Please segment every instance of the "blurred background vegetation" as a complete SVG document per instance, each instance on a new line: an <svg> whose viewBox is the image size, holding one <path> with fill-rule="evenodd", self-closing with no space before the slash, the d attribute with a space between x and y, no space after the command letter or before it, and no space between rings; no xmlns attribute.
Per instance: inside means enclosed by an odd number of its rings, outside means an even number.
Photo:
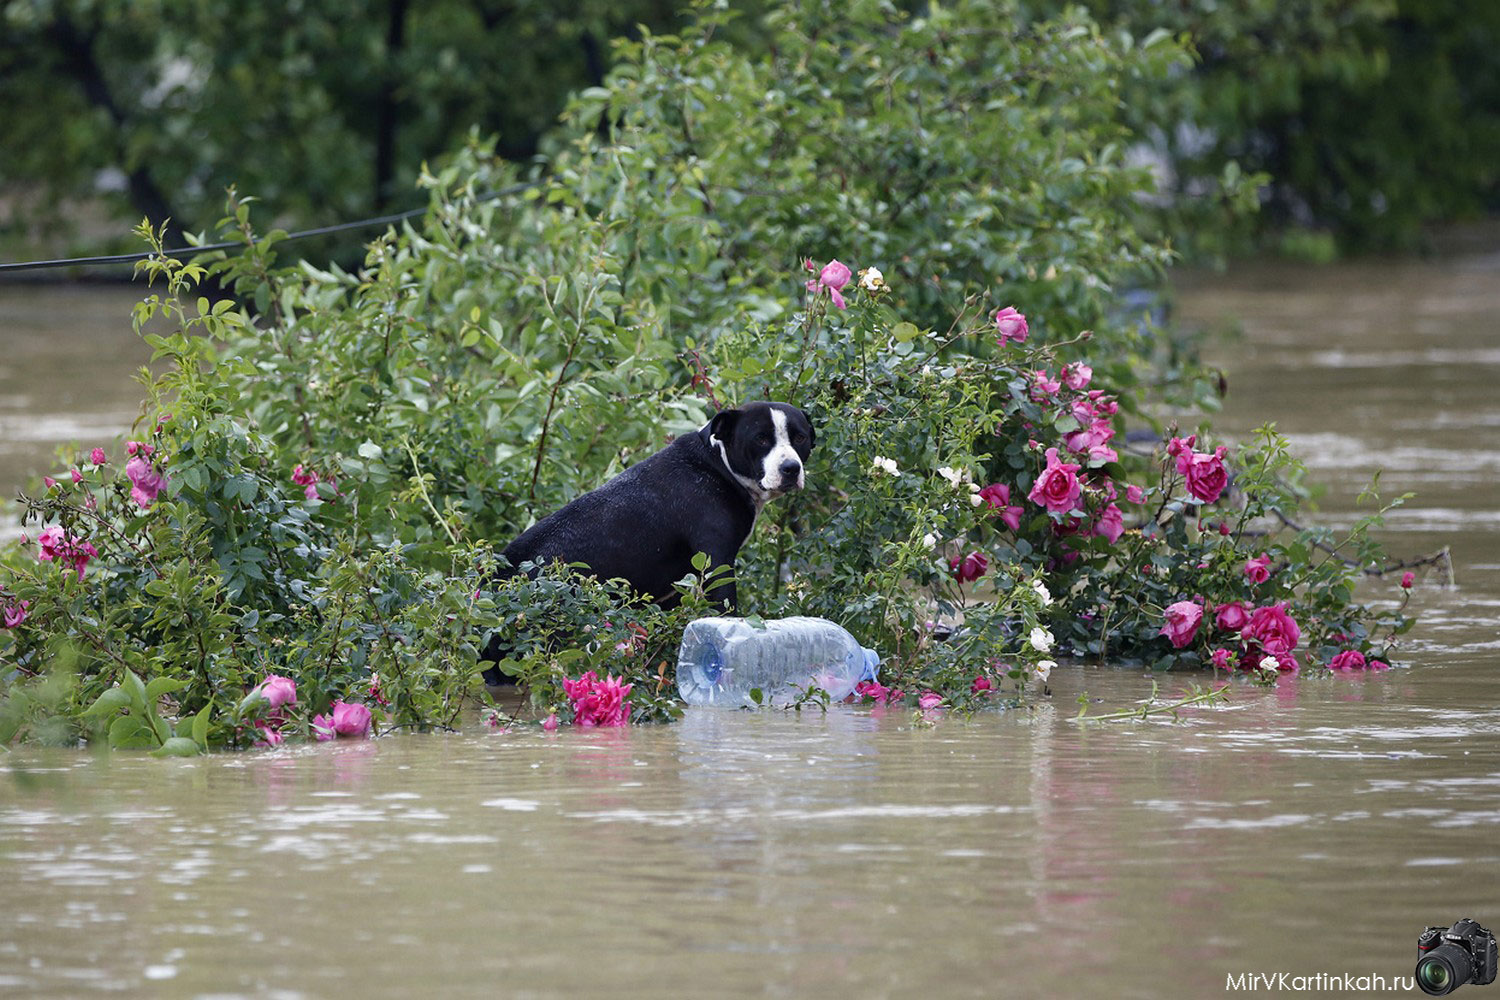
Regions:
<svg viewBox="0 0 1500 1000"><path fill-rule="evenodd" d="M278 224L294 229L409 208L426 202L414 184L425 161L437 168L473 131L496 136L496 154L524 166L544 156L567 95L604 82L614 39L676 30L691 14L676 0L344 0L338 3L278 0L233 6L178 0L0 0L0 107L7 108L0 152L0 255L7 259L136 248L128 226L144 216L196 233L214 227L230 183L261 198ZM1126 81L1119 99L1139 141L1131 155L1154 168L1161 189L1146 208L1159 213L1178 250L1199 261L1268 248L1318 259L1354 252L1423 249L1431 224L1482 218L1500 207L1500 5L1494 0L1088 0L1082 5L1102 24L1140 39L1159 31L1186 40L1197 61L1180 72ZM760 54L769 43L762 0L732 0L744 15L726 29L735 45ZM1020 18L1051 18L1072 5L1061 0L1024 0ZM306 250L316 256L356 253L364 233ZM908 0L897 5L918 14L929 4ZM1242 212L1247 198L1259 201L1260 213Z"/></svg>

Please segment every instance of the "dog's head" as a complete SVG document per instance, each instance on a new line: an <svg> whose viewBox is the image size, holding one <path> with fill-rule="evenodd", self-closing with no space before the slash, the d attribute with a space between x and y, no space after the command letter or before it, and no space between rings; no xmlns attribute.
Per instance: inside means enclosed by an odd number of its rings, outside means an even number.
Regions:
<svg viewBox="0 0 1500 1000"><path fill-rule="evenodd" d="M817 437L805 413L793 406L774 402L751 402L737 409L724 410L714 416L706 429L709 443L719 454L734 477L760 501L805 486L804 466Z"/></svg>

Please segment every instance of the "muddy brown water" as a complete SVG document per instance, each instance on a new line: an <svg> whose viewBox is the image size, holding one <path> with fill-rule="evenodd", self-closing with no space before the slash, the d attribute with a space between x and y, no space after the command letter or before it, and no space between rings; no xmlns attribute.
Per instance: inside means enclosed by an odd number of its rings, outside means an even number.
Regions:
<svg viewBox="0 0 1500 1000"><path fill-rule="evenodd" d="M1150 690L1140 671L1063 665L1051 706L922 727L908 713L844 708L825 715L691 711L681 724L619 731L498 732L473 724L457 735L414 735L161 762L138 755L18 748L0 758L0 994L43 997L768 996L1213 996L1244 973L1301 976L1314 993L1391 984L1412 972L1418 931L1468 915L1500 925L1500 488L1500 327L1500 255L1473 254L1429 263L1253 268L1185 285L1180 315L1202 323L1237 315L1247 337L1213 349L1229 368L1231 394L1217 427L1235 435L1274 418L1330 488L1321 518L1347 524L1360 486L1380 466L1387 492L1418 491L1383 534L1401 556L1452 545L1458 588L1419 581L1415 602L1424 619L1402 651L1403 668L1368 676L1285 677L1273 690L1237 686L1229 706L1168 720L1080 727L1068 719L1082 690L1102 708L1132 705ZM124 430L140 398L127 373L145 357L127 330L128 293L0 291L0 475L7 493L65 437L86 443ZM1373 600L1394 598L1390 583L1369 588Z"/></svg>

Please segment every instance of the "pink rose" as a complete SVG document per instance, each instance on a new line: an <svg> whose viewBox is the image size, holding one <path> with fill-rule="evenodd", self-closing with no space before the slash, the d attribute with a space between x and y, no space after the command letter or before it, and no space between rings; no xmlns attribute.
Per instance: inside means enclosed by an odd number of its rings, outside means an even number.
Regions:
<svg viewBox="0 0 1500 1000"><path fill-rule="evenodd" d="M1213 650L1211 654L1211 663L1215 669L1232 670L1233 668L1232 655L1230 651L1221 647Z"/></svg>
<svg viewBox="0 0 1500 1000"><path fill-rule="evenodd" d="M296 704L297 699L295 682L290 678L279 675L271 674L264 678L254 690L265 697L271 710L276 710L285 705Z"/></svg>
<svg viewBox="0 0 1500 1000"><path fill-rule="evenodd" d="M988 568L988 560L985 554L976 550L961 557L954 556L950 561L950 569L960 584L970 582L978 579L986 573Z"/></svg>
<svg viewBox="0 0 1500 1000"><path fill-rule="evenodd" d="M628 697L634 685L621 683L623 679L608 675L601 681L593 671L588 671L576 680L564 679L563 686L566 694L573 703L574 709L573 724L584 727L605 726L622 726L629 723L631 708Z"/></svg>
<svg viewBox="0 0 1500 1000"><path fill-rule="evenodd" d="M367 690L368 696L378 704L384 707L390 707L390 701L384 696L379 675L372 672Z"/></svg>
<svg viewBox="0 0 1500 1000"><path fill-rule="evenodd" d="M1146 496L1144 491L1140 486L1133 484L1129 484L1126 488L1125 495L1128 503L1139 505L1146 503Z"/></svg>
<svg viewBox="0 0 1500 1000"><path fill-rule="evenodd" d="M991 681L985 676L979 675L974 678L971 684L971 693L976 695L982 692L987 692L992 690L993 686Z"/></svg>
<svg viewBox="0 0 1500 1000"><path fill-rule="evenodd" d="M51 561L58 557L63 547L66 543L66 533L60 525L54 525L47 528L40 533L37 540L39 548L38 557L40 561Z"/></svg>
<svg viewBox="0 0 1500 1000"><path fill-rule="evenodd" d="M1101 416L1106 417L1112 416L1118 411L1119 405L1118 401L1112 398L1106 398L1103 390L1090 390L1087 394L1088 398L1096 408L1096 412Z"/></svg>
<svg viewBox="0 0 1500 1000"><path fill-rule="evenodd" d="M1061 375L1062 382L1070 388L1081 391L1090 383L1093 373L1091 367L1080 362L1066 365L1063 369Z"/></svg>
<svg viewBox="0 0 1500 1000"><path fill-rule="evenodd" d="M1122 511L1114 504L1108 504L1095 520L1093 529L1094 535L1105 538L1110 544L1115 544L1123 533L1124 529Z"/></svg>
<svg viewBox="0 0 1500 1000"><path fill-rule="evenodd" d="M155 447L147 443L143 443L138 441L128 441L126 446L127 454L132 457L139 455L148 459L154 453Z"/></svg>
<svg viewBox="0 0 1500 1000"><path fill-rule="evenodd" d="M923 710L930 710L939 707L943 701L942 697L938 694L932 691L926 691L918 698L918 706Z"/></svg>
<svg viewBox="0 0 1500 1000"><path fill-rule="evenodd" d="M1036 370L1031 373L1032 382L1031 397L1034 401L1042 402L1054 396L1061 388L1061 382L1052 378L1046 370Z"/></svg>
<svg viewBox="0 0 1500 1000"><path fill-rule="evenodd" d="M994 318L995 324L999 335L997 343L1002 347L1009 341L1020 343L1027 339L1029 328L1026 317L1013 307L1007 306L997 311Z"/></svg>
<svg viewBox="0 0 1500 1000"><path fill-rule="evenodd" d="M1384 670L1389 669L1389 664L1377 659L1370 659L1367 663L1367 668L1370 670Z"/></svg>
<svg viewBox="0 0 1500 1000"><path fill-rule="evenodd" d="M1060 462L1056 448L1049 448L1046 452L1046 466L1028 494L1028 499L1054 513L1065 513L1079 506L1081 490L1076 474L1081 465Z"/></svg>
<svg viewBox="0 0 1500 1000"><path fill-rule="evenodd" d="M1287 611L1286 601L1255 609L1250 616L1250 620L1244 631L1244 637L1260 644L1266 652L1279 658L1281 654L1288 653L1295 648L1300 639L1300 629Z"/></svg>
<svg viewBox="0 0 1500 1000"><path fill-rule="evenodd" d="M841 293L841 289L847 284L852 275L851 269L836 259L827 263L821 270L817 279L806 283L806 288L816 294L826 289L836 307L842 310L846 309L846 302Z"/></svg>
<svg viewBox="0 0 1500 1000"><path fill-rule="evenodd" d="M1172 645L1177 648L1184 648L1192 642L1200 623L1203 613L1203 606L1192 601L1180 601L1168 606L1165 610L1165 622L1159 634L1167 636Z"/></svg>
<svg viewBox="0 0 1500 1000"><path fill-rule="evenodd" d="M1217 609L1215 620L1218 628L1230 632L1239 632L1247 625L1250 619L1249 611L1243 603L1238 601L1233 601L1222 605Z"/></svg>
<svg viewBox="0 0 1500 1000"><path fill-rule="evenodd" d="M1023 508L1010 503L1010 488L1008 484L994 483L979 491L979 496L986 501L990 508L998 511L1001 519L1012 531L1018 531Z"/></svg>
<svg viewBox="0 0 1500 1000"><path fill-rule="evenodd" d="M1186 484L1190 494L1205 503L1212 503L1218 500L1227 484L1228 474L1222 460L1226 451L1225 447L1218 447L1213 454L1192 453L1185 468Z"/></svg>
<svg viewBox="0 0 1500 1000"><path fill-rule="evenodd" d="M1176 466L1179 473L1185 474L1187 465L1191 460L1193 446L1196 442L1196 435L1191 435L1185 438L1175 437L1169 440L1166 449L1168 455L1176 458Z"/></svg>
<svg viewBox="0 0 1500 1000"><path fill-rule="evenodd" d="M332 728L338 735L361 737L369 735L372 725L372 716L369 708L362 704L337 701L332 705L331 718Z"/></svg>
<svg viewBox="0 0 1500 1000"><path fill-rule="evenodd" d="M890 699L891 690L875 681L865 680L856 685L855 694L863 698L871 699L878 704L883 703Z"/></svg>
<svg viewBox="0 0 1500 1000"><path fill-rule="evenodd" d="M1356 650L1345 650L1335 655L1329 663L1329 668L1333 670L1356 670L1367 668L1366 659L1362 653Z"/></svg>
<svg viewBox="0 0 1500 1000"><path fill-rule="evenodd" d="M317 741L328 741L336 738L332 717L328 714L321 714L313 717L312 722L313 734Z"/></svg>
<svg viewBox="0 0 1500 1000"><path fill-rule="evenodd" d="M107 456L104 449L96 447L91 451L91 461L94 466L101 466L107 463Z"/></svg>
<svg viewBox="0 0 1500 1000"><path fill-rule="evenodd" d="M1069 449L1076 452L1091 454L1097 450L1108 453L1107 461L1113 461L1117 457L1112 449L1103 448L1105 444L1115 436L1115 430L1107 419L1107 418L1096 420L1086 427L1066 434L1063 440Z"/></svg>
<svg viewBox="0 0 1500 1000"><path fill-rule="evenodd" d="M44 485L49 491L57 486L57 480L49 476L44 476L43 480Z"/></svg>
<svg viewBox="0 0 1500 1000"><path fill-rule="evenodd" d="M126 473L133 485L131 496L142 510L149 508L168 481L166 476L155 470L145 457L137 453L127 461Z"/></svg>
<svg viewBox="0 0 1500 1000"><path fill-rule="evenodd" d="M1262 583L1267 581L1270 576L1269 568L1270 560L1269 555L1263 554L1245 562L1243 573L1253 583Z"/></svg>
<svg viewBox="0 0 1500 1000"><path fill-rule="evenodd" d="M97 549L89 542L68 536L60 525L54 525L42 531L38 537L39 552L38 559L42 561L57 561L74 569L81 581L89 560L98 556Z"/></svg>
<svg viewBox="0 0 1500 1000"><path fill-rule="evenodd" d="M257 747L274 747L282 744L284 740L282 733L277 730L264 726L256 726L256 730L260 737L253 745Z"/></svg>
<svg viewBox="0 0 1500 1000"><path fill-rule="evenodd" d="M541 722L541 728L547 732L555 731L559 726L559 721L556 713L551 713Z"/></svg>
<svg viewBox="0 0 1500 1000"><path fill-rule="evenodd" d="M70 476L75 485L82 483L83 477L80 471L76 468L72 468L70 471Z"/></svg>
<svg viewBox="0 0 1500 1000"><path fill-rule="evenodd" d="M0 616L3 616L3 627L8 629L16 627L24 622L28 616L30 601L20 601L13 604L9 603L0 608Z"/></svg>
<svg viewBox="0 0 1500 1000"><path fill-rule="evenodd" d="M1413 572L1407 571L1402 575L1400 582L1400 588L1408 590L1414 585L1415 577Z"/></svg>

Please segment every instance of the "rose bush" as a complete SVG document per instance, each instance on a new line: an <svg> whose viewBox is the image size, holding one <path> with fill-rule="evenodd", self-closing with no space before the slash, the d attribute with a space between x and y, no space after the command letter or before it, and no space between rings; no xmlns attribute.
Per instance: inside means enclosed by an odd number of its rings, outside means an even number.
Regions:
<svg viewBox="0 0 1500 1000"><path fill-rule="evenodd" d="M623 43L608 81L574 100L531 190L493 198L517 177L479 141L422 181L432 200L426 217L374 239L359 270L277 267L278 233L256 234L249 200L231 194L223 229L246 250L146 263L153 287L134 315L159 364L129 447L83 441L25 502L27 540L0 555L0 740L96 738L171 752L454 724L479 691L476 652L496 632L514 652L500 667L527 685L537 719L602 724L668 719L678 711L672 673L682 626L704 612L718 569L700 559L673 611L638 604L620 586L553 571L494 584L498 550L529 523L739 400L786 399L806 409L820 434L803 490L768 507L741 557L739 588L746 613L831 617L886 657L880 683L860 687L865 700L904 701L931 693L946 710L1013 703L1047 684L1057 654L1166 667L1324 661L1347 649L1380 656L1409 619L1355 603L1354 582L1381 559L1365 519L1346 538L1283 527L1302 501L1301 469L1270 428L1253 441L1212 443L1206 425L1183 437L1155 414L1212 405L1217 380L1196 368L1191 350L1120 293L1157 282L1171 253L1156 234L1134 228L1149 175L1124 161L1119 80L1173 71L1185 55L1171 39L1106 36L1079 11L1018 28L1010 6L973 0L911 20L878 3L858 3L838 17L818 5L781 5L768 16L769 55L751 57L715 39L719 11L684 36ZM1166 627L1168 607L1198 607L1197 629ZM196 292L210 274L239 297L211 301ZM295 684L296 699L271 708L273 675Z"/></svg>

